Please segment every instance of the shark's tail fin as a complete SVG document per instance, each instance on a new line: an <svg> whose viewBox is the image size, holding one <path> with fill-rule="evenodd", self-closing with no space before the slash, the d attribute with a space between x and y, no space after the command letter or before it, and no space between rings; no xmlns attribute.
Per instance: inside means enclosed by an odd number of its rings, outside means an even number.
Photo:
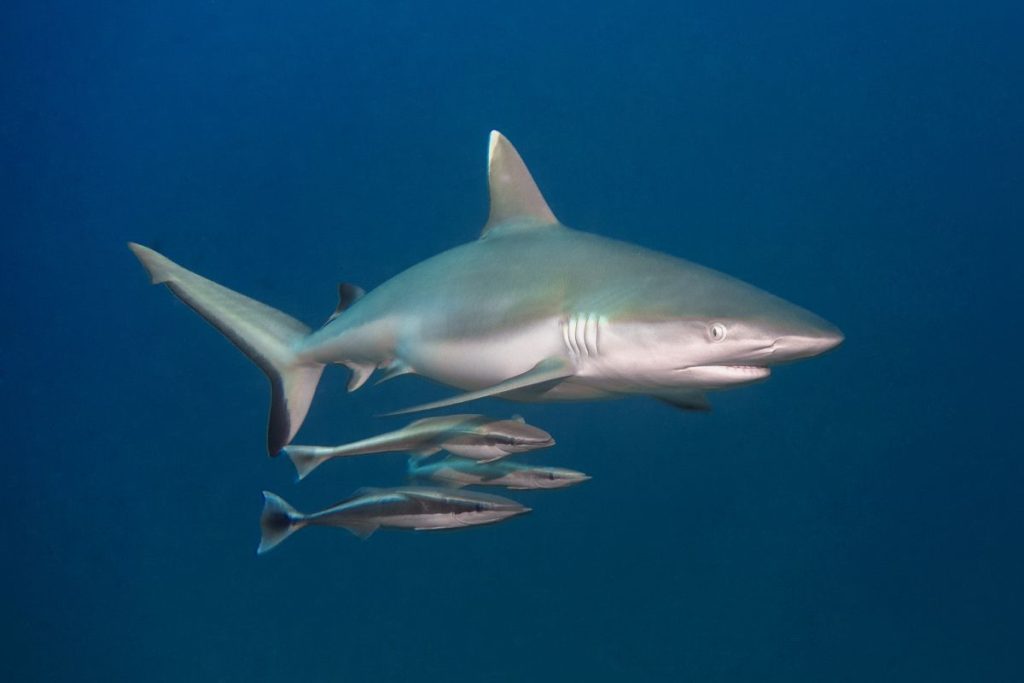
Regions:
<svg viewBox="0 0 1024 683"><path fill-rule="evenodd" d="M299 482L307 476L315 469L330 457L322 452L331 450L315 446L289 445L284 451L292 462L297 472L297 477Z"/></svg>
<svg viewBox="0 0 1024 683"><path fill-rule="evenodd" d="M283 499L267 490L262 493L265 499L264 508L260 519L261 531L261 540L257 550L257 554L264 554L279 544L295 531L305 525L305 517Z"/></svg>
<svg viewBox="0 0 1024 683"><path fill-rule="evenodd" d="M185 269L153 250L134 243L128 243L130 248L149 273L154 284L164 283L179 298L222 333L265 372L271 382L272 398L268 430L268 452L273 456L291 441L306 416L324 366L318 363L299 362L295 350L299 342L310 333L310 329L300 322L277 310L217 284Z"/></svg>

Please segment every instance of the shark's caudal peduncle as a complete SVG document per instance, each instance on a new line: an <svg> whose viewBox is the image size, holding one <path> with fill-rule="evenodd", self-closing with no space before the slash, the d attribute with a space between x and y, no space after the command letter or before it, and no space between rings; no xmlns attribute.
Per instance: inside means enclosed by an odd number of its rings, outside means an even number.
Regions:
<svg viewBox="0 0 1024 683"><path fill-rule="evenodd" d="M344 364L352 370L349 391L359 388L376 369L386 378L415 373L464 391L460 395L396 412L440 408L494 395L518 401L585 400L647 394L684 409L707 410L706 392L743 385L766 378L772 366L818 355L843 342L840 330L810 312L722 273L661 253L565 227L555 218L515 148L500 133L492 132L488 160L491 213L480 238L419 263L367 293L349 284L339 288L339 307L324 326L315 332L287 315L198 276L144 246L129 245L157 283L163 283L226 336L266 372L273 388L267 450L274 455L291 441L305 417L322 370L328 364Z"/></svg>

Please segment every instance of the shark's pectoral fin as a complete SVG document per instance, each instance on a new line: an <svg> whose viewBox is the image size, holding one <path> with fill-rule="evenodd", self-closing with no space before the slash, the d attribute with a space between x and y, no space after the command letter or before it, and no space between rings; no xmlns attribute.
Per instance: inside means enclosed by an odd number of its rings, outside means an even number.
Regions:
<svg viewBox="0 0 1024 683"><path fill-rule="evenodd" d="M551 357L543 360L526 372L489 387L448 398L384 414L386 416L398 415L452 406L483 398L496 396L562 380L575 374L575 368L569 359L562 357Z"/></svg>
<svg viewBox="0 0 1024 683"><path fill-rule="evenodd" d="M680 390L676 391L653 396L660 401L675 408L688 411L709 412L712 408L705 393L697 390Z"/></svg>

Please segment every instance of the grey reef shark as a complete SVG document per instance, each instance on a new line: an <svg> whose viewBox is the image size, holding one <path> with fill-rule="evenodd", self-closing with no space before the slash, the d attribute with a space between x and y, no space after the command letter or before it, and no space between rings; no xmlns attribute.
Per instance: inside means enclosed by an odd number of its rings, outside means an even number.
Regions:
<svg viewBox="0 0 1024 683"><path fill-rule="evenodd" d="M480 238L422 261L368 292L343 284L337 312L323 327L315 331L292 317L187 270L149 248L133 243L129 245L156 284L162 283L233 342L268 375L272 392L267 445L272 456L290 443L303 422L325 365L342 364L351 369L350 392L361 387L375 370L383 370L385 379L412 373L461 390L457 395L391 413L398 414L452 406L491 396L523 402L593 400L645 394L684 410L708 410L706 392L742 386L767 378L772 366L819 355L839 345L844 337L837 327L808 311L725 274L657 251L565 227L553 214L516 149L496 130L490 137L488 160L490 212Z"/></svg>

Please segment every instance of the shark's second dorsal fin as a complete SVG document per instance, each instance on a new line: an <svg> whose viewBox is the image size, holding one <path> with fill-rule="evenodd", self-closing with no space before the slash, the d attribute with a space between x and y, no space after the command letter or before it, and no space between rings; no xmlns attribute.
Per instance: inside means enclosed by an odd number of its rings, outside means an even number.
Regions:
<svg viewBox="0 0 1024 683"><path fill-rule="evenodd" d="M516 230L558 226L558 221L550 209L519 154L511 143L499 131L491 131L488 158L488 169L490 204L489 218L481 234L482 238L491 235L497 229L506 227Z"/></svg>
<svg viewBox="0 0 1024 683"><path fill-rule="evenodd" d="M335 310L325 323L332 321L351 306L357 300L364 296L365 292L361 287L348 283L340 283L338 286L339 301Z"/></svg>

